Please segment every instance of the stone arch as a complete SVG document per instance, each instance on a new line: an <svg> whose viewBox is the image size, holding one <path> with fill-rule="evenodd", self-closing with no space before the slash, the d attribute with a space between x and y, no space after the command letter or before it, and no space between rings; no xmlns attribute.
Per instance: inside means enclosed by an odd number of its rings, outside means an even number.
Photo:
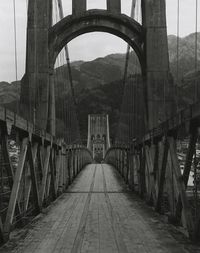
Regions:
<svg viewBox="0 0 200 253"><path fill-rule="evenodd" d="M106 32L115 35L119 37L125 41L133 48L137 55L139 59L141 66L143 72L145 68L144 43L144 34L143 29L141 25L131 18L125 15L121 14L114 14L104 10L90 10L85 12L79 16L71 15L66 17L49 29L49 54L50 68L53 68L56 58L65 45L72 40L77 37L81 35L86 33L99 31L100 32Z"/></svg>

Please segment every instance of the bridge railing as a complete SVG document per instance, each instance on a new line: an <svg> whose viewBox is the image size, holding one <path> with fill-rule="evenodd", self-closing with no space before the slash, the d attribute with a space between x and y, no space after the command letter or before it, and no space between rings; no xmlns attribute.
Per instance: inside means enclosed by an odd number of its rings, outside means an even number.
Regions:
<svg viewBox="0 0 200 253"><path fill-rule="evenodd" d="M145 199L147 203L154 207L155 211L168 216L168 220L174 224L182 226L190 238L195 241L198 241L200 237L200 145L198 141L199 137L200 117L200 107L197 103L184 111L182 111L169 120L163 123L155 129L146 134L143 139L136 140L127 146L123 144L117 144L108 150L105 157L105 161L115 166L132 190L138 193L141 197Z"/></svg>
<svg viewBox="0 0 200 253"><path fill-rule="evenodd" d="M0 241L3 242L7 240L12 229L17 226L26 224L44 208L48 205L64 192L85 165L92 162L92 155L90 151L83 146L78 144L70 145L66 145L62 140L58 140L44 131L35 127L30 123L14 113L9 111L4 108L0 108L0 197Z"/></svg>

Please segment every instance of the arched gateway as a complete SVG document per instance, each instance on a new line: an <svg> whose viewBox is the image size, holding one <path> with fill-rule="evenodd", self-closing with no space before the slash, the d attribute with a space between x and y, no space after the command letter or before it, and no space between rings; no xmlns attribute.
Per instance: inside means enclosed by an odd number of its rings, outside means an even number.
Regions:
<svg viewBox="0 0 200 253"><path fill-rule="evenodd" d="M28 94L32 94L32 98L37 97L37 101L32 100L27 109L30 121L35 119L38 126L44 129L48 128L54 135L55 127L55 104L53 74L54 63L59 53L67 43L79 35L90 32L99 31L110 33L115 35L126 41L135 51L141 64L145 90L146 117L148 126L151 129L156 126L159 120L163 120L167 115L173 103L171 95L172 88L167 81L169 77L169 63L167 39L165 5L165 0L142 0L141 6L142 12L142 25L129 17L121 13L121 0L107 0L107 10L86 10L86 0L72 0L73 11L71 15L66 17L52 27L52 0L29 0L29 11L28 18L26 72L22 81L21 102L22 105L27 104ZM160 104L160 99L167 98L164 108Z"/></svg>

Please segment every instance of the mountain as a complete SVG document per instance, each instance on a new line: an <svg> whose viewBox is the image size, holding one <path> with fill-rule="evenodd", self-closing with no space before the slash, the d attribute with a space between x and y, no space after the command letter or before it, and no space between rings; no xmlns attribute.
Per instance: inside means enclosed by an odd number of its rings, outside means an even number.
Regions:
<svg viewBox="0 0 200 253"><path fill-rule="evenodd" d="M74 88L77 102L80 121L84 136L87 134L87 113L109 113L111 116L112 125L114 130L118 118L122 97L122 84L126 55L124 54L112 54L105 57L95 59L95 60L86 62L84 61L71 62L71 66ZM174 78L174 81L177 86L177 90L179 107L182 108L193 102L197 85L200 85L200 33L198 33L196 44L195 43L196 35L192 34L183 38L178 38L173 35L168 36L169 55L170 63L170 68ZM17 101L19 101L20 87L20 82L14 82L10 84L5 82L0 82L0 104L7 107L12 110L16 108ZM66 99L70 90L68 79L67 65L65 65L56 69L56 97L57 102L58 101ZM134 53L131 53L127 74L130 76L135 68L135 74L140 73L139 65ZM177 79L177 40L179 43L179 74ZM195 67L195 45L197 46L197 64ZM67 84L67 88L64 93L63 83ZM60 107L57 110L57 115L61 114Z"/></svg>
<svg viewBox="0 0 200 253"><path fill-rule="evenodd" d="M71 63L71 68L72 72L73 82L75 89L78 92L84 88L92 89L108 83L122 79L124 74L125 58L125 54L112 54L102 58L98 58L92 61L87 62L81 61ZM137 72L140 71L138 66L135 62L137 61L133 52L130 56L130 61L128 69L128 75L130 75L135 66ZM57 69L58 74L60 70L63 74L64 72L63 79L68 79L67 65L63 66ZM61 83L64 80L60 79Z"/></svg>
<svg viewBox="0 0 200 253"><path fill-rule="evenodd" d="M177 80L177 61L178 63L178 78L180 82L189 72L194 73L195 69L195 60L196 62L195 54L197 50L197 68L200 69L200 33L196 34L194 33L182 38L177 38L177 37L173 35L169 35L168 38L169 56L170 64L170 68L175 80ZM177 42L178 44L178 51L177 48ZM197 44L196 41L196 36L197 38ZM176 53L179 52L179 54ZM179 59L179 61L176 60ZM181 85L181 83L178 84Z"/></svg>

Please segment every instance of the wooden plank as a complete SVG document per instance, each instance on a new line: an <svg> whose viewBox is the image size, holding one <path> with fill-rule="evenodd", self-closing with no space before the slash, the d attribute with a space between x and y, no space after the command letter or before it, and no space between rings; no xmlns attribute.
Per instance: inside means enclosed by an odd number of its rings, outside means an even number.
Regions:
<svg viewBox="0 0 200 253"><path fill-rule="evenodd" d="M12 190L13 185L14 175L13 166L11 161L9 152L8 147L8 136L2 133L1 137L2 139L2 148L3 154L5 161L7 173L9 178L8 179L10 189ZM20 213L21 213L21 211L20 206L18 200L17 203L17 212Z"/></svg>
<svg viewBox="0 0 200 253"><path fill-rule="evenodd" d="M47 180L48 173L49 169L49 163L51 150L51 146L49 145L46 149L46 154L44 163L43 174L41 189L40 196L41 197L40 201L41 205L42 205L45 195Z"/></svg>
<svg viewBox="0 0 200 253"><path fill-rule="evenodd" d="M146 146L144 147L145 157L145 170L146 186L146 192L147 194L146 199L147 203L150 203L151 202L151 198L152 194L150 193L152 193L151 188L152 190L152 184L150 176L150 168L149 155L148 148L149 150L148 146Z"/></svg>
<svg viewBox="0 0 200 253"><path fill-rule="evenodd" d="M13 181L14 175L13 168L9 153L8 148L7 137L8 136L3 134L1 135L2 145L2 150L5 161L7 173L8 175L8 180L10 188L11 190L13 185Z"/></svg>
<svg viewBox="0 0 200 253"><path fill-rule="evenodd" d="M129 156L130 156L128 149L126 152L126 181L127 185L129 182L130 168L130 160Z"/></svg>
<svg viewBox="0 0 200 253"><path fill-rule="evenodd" d="M67 153L67 161L68 173L69 183L70 185L72 181L71 176L71 171L70 167L71 163L70 162L71 158L71 154L69 150Z"/></svg>
<svg viewBox="0 0 200 253"><path fill-rule="evenodd" d="M73 158L73 170L74 180L76 176L76 152L74 149Z"/></svg>
<svg viewBox="0 0 200 253"><path fill-rule="evenodd" d="M50 154L49 165L47 177L46 186L45 195L48 200L48 197L51 197L49 195L50 191L51 181L51 170L50 165L51 161L50 163L51 159L51 155Z"/></svg>
<svg viewBox="0 0 200 253"><path fill-rule="evenodd" d="M154 165L152 155L153 157L152 151L153 153L152 149L154 148L153 144L151 147L147 146L145 148L146 159L148 170L149 176L148 174L149 178L149 197L148 201L151 202L151 197L155 204L156 200L156 194L155 187L154 170Z"/></svg>
<svg viewBox="0 0 200 253"><path fill-rule="evenodd" d="M138 165L139 163L138 158L138 154L137 156L136 151L133 156L133 163L134 169L133 174L134 172L134 182L133 180L134 186L134 190L138 189L136 190L138 191L139 182L138 169ZM136 187L137 184L137 189Z"/></svg>
<svg viewBox="0 0 200 253"><path fill-rule="evenodd" d="M51 172L49 171L48 173L46 187L45 195L48 200L48 197L51 197L49 195L50 191L51 181Z"/></svg>
<svg viewBox="0 0 200 253"><path fill-rule="evenodd" d="M135 169L134 156L133 152L132 150L129 154L129 166L130 176L129 185L132 190L134 190L134 185L135 187L134 182Z"/></svg>
<svg viewBox="0 0 200 253"><path fill-rule="evenodd" d="M194 229L194 225L191 212L189 203L187 197L186 193L186 189L181 172L181 171L178 160L177 155L176 147L174 138L172 137L168 137L168 139L170 151L172 162L173 167L176 180L178 188L181 197L182 207L183 205L183 210L185 217L187 228L188 232L190 237L193 238Z"/></svg>
<svg viewBox="0 0 200 253"><path fill-rule="evenodd" d="M139 190L141 197L145 197L144 196L146 192L145 179L145 157L143 149L140 151L139 158L139 189L141 190Z"/></svg>
<svg viewBox="0 0 200 253"><path fill-rule="evenodd" d="M44 147L42 146L40 146L39 155L39 163L41 167L42 174L44 174Z"/></svg>
<svg viewBox="0 0 200 253"><path fill-rule="evenodd" d="M56 184L55 169L54 157L54 153L53 150L54 152L53 148L51 153L50 160L50 165L51 179L52 191L53 189L52 193L53 195L53 199L56 199Z"/></svg>
<svg viewBox="0 0 200 253"><path fill-rule="evenodd" d="M58 157L56 159L56 177L55 188L57 194L58 191L59 183L59 179L61 171L61 158L62 160L61 150L59 150L58 155Z"/></svg>
<svg viewBox="0 0 200 253"><path fill-rule="evenodd" d="M9 234L13 219L16 205L17 200L20 186L21 182L22 175L26 158L28 145L28 138L24 138L22 142L22 146L20 156L18 165L17 169L15 173L13 186L12 189L7 212L6 219L4 226L4 232L5 234Z"/></svg>
<svg viewBox="0 0 200 253"><path fill-rule="evenodd" d="M155 159L157 158L156 155L155 149L155 145L153 143L149 149L148 154L149 152L149 168L150 172L151 186L152 195L154 203L156 203L156 186L155 173L155 169L154 165L156 164Z"/></svg>
<svg viewBox="0 0 200 253"><path fill-rule="evenodd" d="M35 163L37 151L38 144L36 143L34 146L34 153L33 153L30 141L29 143L28 148L28 157L30 168L31 179L33 191L34 200L37 211L39 212L41 208L41 205L39 197L38 185L37 180L35 167Z"/></svg>
<svg viewBox="0 0 200 253"><path fill-rule="evenodd" d="M72 178L72 182L74 179L74 175L75 177L74 170L74 152L72 149L71 154L71 168L72 174L71 172Z"/></svg>
<svg viewBox="0 0 200 253"><path fill-rule="evenodd" d="M170 217L174 222L175 212L175 208L176 198L177 194L179 194L177 187L176 181L174 177L174 175L172 163L171 156L169 152L168 157L167 163L166 176L166 189L168 197L170 212Z"/></svg>
<svg viewBox="0 0 200 253"><path fill-rule="evenodd" d="M155 144L154 155L154 160L153 169L155 184L155 195L156 199L154 203L154 206L156 206L156 202L158 197L159 187L160 172L162 165L163 151L162 147L163 148L162 142L161 141ZM160 163L160 159L161 157L161 161ZM161 150L160 148L161 146Z"/></svg>
<svg viewBox="0 0 200 253"><path fill-rule="evenodd" d="M64 190L64 160L65 154L64 149L62 146L61 159L61 164L59 182L59 188L60 186L62 193ZM70 171L71 167L71 160L67 162L69 163L68 168Z"/></svg>
<svg viewBox="0 0 200 253"><path fill-rule="evenodd" d="M197 139L198 137L196 131L194 132L196 133L191 134L190 137L189 145L186 157L186 160L184 168L183 176L183 180L186 188L187 188L187 186L191 169L193 156L195 152ZM179 193L179 195L178 200L176 208L176 212L175 216L178 222L181 218L182 206L181 197Z"/></svg>
<svg viewBox="0 0 200 253"><path fill-rule="evenodd" d="M155 209L157 212L161 212L161 207L163 194L164 188L165 177L167 164L168 155L169 147L167 139L164 144L164 151L163 156L161 169L160 174L158 189L158 194L156 203L155 208Z"/></svg>
<svg viewBox="0 0 200 253"><path fill-rule="evenodd" d="M140 160L139 156L136 152L135 155L134 159L135 169L135 177L137 174L137 182L136 179L134 183L137 183L137 190L139 193L139 187L140 177L139 168L140 164L139 166Z"/></svg>
<svg viewBox="0 0 200 253"><path fill-rule="evenodd" d="M28 208L29 200L31 191L32 183L31 179L30 178L28 185L27 189L28 187L28 189L25 196L25 212ZM34 165L37 157L37 154L38 144L35 144L33 148L33 155ZM29 169L30 171L30 167L29 165ZM31 170L30 173L31 175Z"/></svg>
<svg viewBox="0 0 200 253"><path fill-rule="evenodd" d="M121 172L122 170L121 174L122 172L122 176L125 180L125 158L124 151L122 148L121 153Z"/></svg>

